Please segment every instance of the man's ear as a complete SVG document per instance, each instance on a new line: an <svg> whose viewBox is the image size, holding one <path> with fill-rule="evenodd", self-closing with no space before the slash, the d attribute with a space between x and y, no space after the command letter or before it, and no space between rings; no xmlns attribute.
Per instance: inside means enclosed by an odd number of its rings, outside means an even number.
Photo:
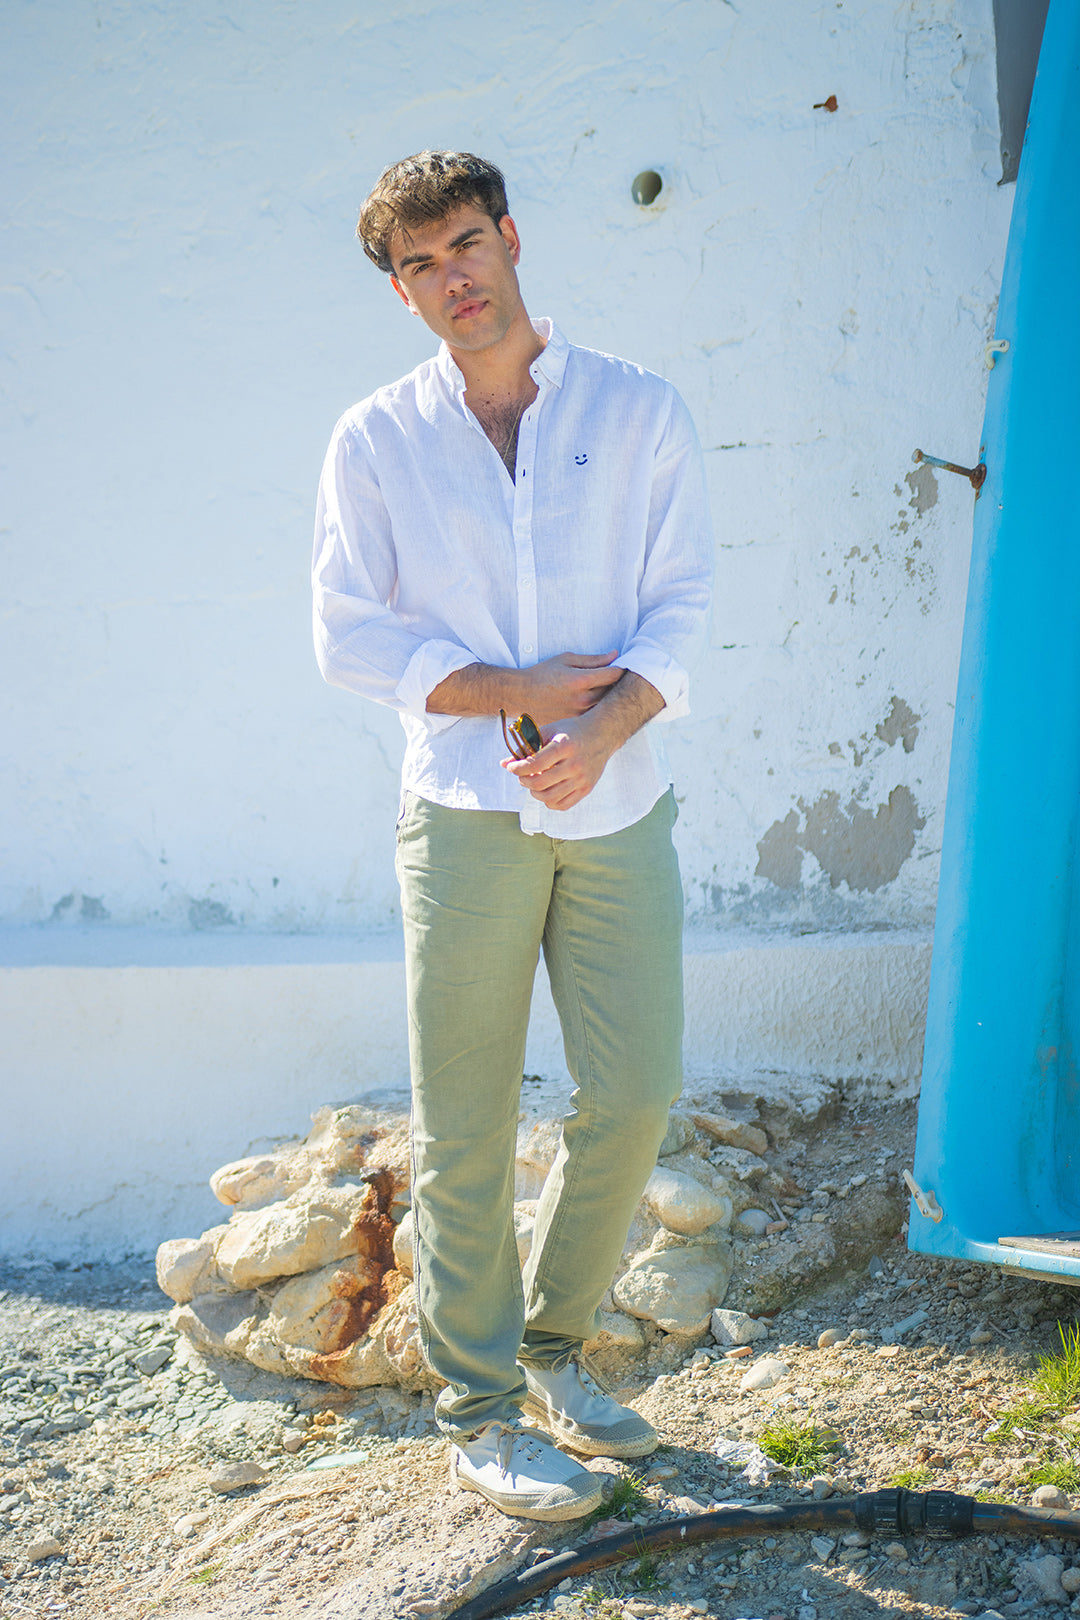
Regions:
<svg viewBox="0 0 1080 1620"><path fill-rule="evenodd" d="M419 313L412 303L407 292L402 285L395 274L391 273L390 278L391 285L410 311L415 315Z"/></svg>
<svg viewBox="0 0 1080 1620"><path fill-rule="evenodd" d="M512 263L516 267L520 261L521 247L520 237L513 219L507 214L502 217L498 224L498 230L509 250Z"/></svg>

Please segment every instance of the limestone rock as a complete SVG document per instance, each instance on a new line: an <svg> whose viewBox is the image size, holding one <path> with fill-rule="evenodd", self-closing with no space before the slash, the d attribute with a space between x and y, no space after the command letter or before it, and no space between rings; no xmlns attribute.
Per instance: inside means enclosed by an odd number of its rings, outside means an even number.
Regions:
<svg viewBox="0 0 1080 1620"><path fill-rule="evenodd" d="M758 1126L740 1123L721 1114L710 1112L699 1112L693 1114L693 1122L698 1129L716 1141L731 1147L745 1150L759 1157L767 1151L768 1140L765 1132Z"/></svg>
<svg viewBox="0 0 1080 1620"><path fill-rule="evenodd" d="M769 1213L760 1209L751 1207L741 1211L734 1223L736 1231L743 1235L758 1237L764 1236L772 1223L772 1218Z"/></svg>
<svg viewBox="0 0 1080 1620"><path fill-rule="evenodd" d="M790 1375L790 1368L777 1358L762 1357L750 1367L740 1380L740 1389L748 1391L762 1391L772 1388Z"/></svg>
<svg viewBox="0 0 1080 1620"><path fill-rule="evenodd" d="M1016 1576L1021 1592L1025 1590L1043 1602L1063 1604L1070 1602L1070 1595L1062 1584L1062 1577L1065 1567L1063 1558L1055 1554L1047 1554L1021 1562L1017 1567Z"/></svg>
<svg viewBox="0 0 1080 1620"><path fill-rule="evenodd" d="M711 1316L711 1327L714 1338L718 1344L733 1346L745 1346L768 1337L768 1330L766 1323L754 1319L745 1312L721 1309L715 1309Z"/></svg>
<svg viewBox="0 0 1080 1620"><path fill-rule="evenodd" d="M386 1265L377 1259L354 1255L286 1281L275 1293L262 1327L279 1343L320 1354L338 1352L362 1336L385 1301L383 1282Z"/></svg>
<svg viewBox="0 0 1080 1620"><path fill-rule="evenodd" d="M411 1278L415 1275L415 1213L410 1209L395 1229L393 1240L393 1258L395 1266L400 1273Z"/></svg>
<svg viewBox="0 0 1080 1620"><path fill-rule="evenodd" d="M287 1196L293 1189L284 1157L263 1155L235 1161L220 1168L210 1177L210 1187L219 1201L225 1205L251 1209Z"/></svg>
<svg viewBox="0 0 1080 1620"><path fill-rule="evenodd" d="M562 1141L562 1120L549 1118L533 1119L527 1118L519 1128L516 1155L515 1200L534 1200L538 1198Z"/></svg>
<svg viewBox="0 0 1080 1620"><path fill-rule="evenodd" d="M523 1266L531 1250L535 1226L536 1200L520 1200L514 1204L514 1226L519 1264Z"/></svg>
<svg viewBox="0 0 1080 1620"><path fill-rule="evenodd" d="M266 1470L253 1461L221 1464L212 1470L207 1481L211 1490L218 1494L225 1494L255 1484L262 1483L268 1476Z"/></svg>
<svg viewBox="0 0 1080 1620"><path fill-rule="evenodd" d="M321 1351L290 1342L281 1336L281 1324L271 1321L269 1310L253 1325L244 1351L247 1359L262 1370L283 1375L307 1377L353 1388L375 1385L395 1385L411 1390L439 1388L441 1383L424 1365L413 1289L397 1271L388 1271L383 1279L388 1298L364 1335L335 1349Z"/></svg>
<svg viewBox="0 0 1080 1620"><path fill-rule="evenodd" d="M732 1204L730 1198L719 1196L690 1176L664 1166L657 1166L651 1175L643 1196L655 1215L669 1231L688 1236L697 1236L710 1226L729 1227L732 1216Z"/></svg>
<svg viewBox="0 0 1080 1620"><path fill-rule="evenodd" d="M667 1249L640 1256L616 1283L612 1293L616 1304L633 1316L655 1323L666 1332L683 1335L702 1333L708 1324L712 1310L722 1302L730 1280L733 1262L730 1249L726 1244L712 1243Z"/></svg>
<svg viewBox="0 0 1080 1620"><path fill-rule="evenodd" d="M228 1230L227 1226L221 1225L210 1229L197 1239L174 1239L161 1243L156 1254L156 1271L159 1288L177 1303L186 1303L197 1295L210 1292L215 1286L228 1287L214 1269L214 1258L217 1244Z"/></svg>
<svg viewBox="0 0 1080 1620"><path fill-rule="evenodd" d="M1056 1486L1050 1485L1041 1485L1033 1492L1032 1503L1035 1507L1068 1510L1071 1504L1068 1496Z"/></svg>
<svg viewBox="0 0 1080 1620"><path fill-rule="evenodd" d="M312 1270L358 1251L363 1245L359 1220L370 1204L367 1186L348 1186L321 1188L314 1196L300 1192L283 1201L235 1216L216 1246L215 1262L222 1277L238 1290L246 1290L272 1280Z"/></svg>
<svg viewBox="0 0 1080 1620"><path fill-rule="evenodd" d="M32 1564L47 1558L59 1555L64 1551L61 1543L53 1536L48 1535L37 1537L26 1549L23 1555L25 1562Z"/></svg>
<svg viewBox="0 0 1080 1620"><path fill-rule="evenodd" d="M198 1296L175 1307L170 1316L171 1322L198 1350L243 1358L260 1309L260 1300L255 1291L232 1294L218 1293Z"/></svg>
<svg viewBox="0 0 1080 1620"><path fill-rule="evenodd" d="M681 1151L694 1140L694 1125L690 1117L682 1111L673 1109L670 1113L666 1133L658 1152L660 1158Z"/></svg>

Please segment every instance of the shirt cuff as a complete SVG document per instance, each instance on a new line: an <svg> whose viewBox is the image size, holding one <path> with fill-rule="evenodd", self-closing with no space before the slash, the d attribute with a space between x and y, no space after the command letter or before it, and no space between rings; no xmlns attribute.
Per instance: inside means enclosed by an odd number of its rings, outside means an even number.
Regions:
<svg viewBox="0 0 1080 1620"><path fill-rule="evenodd" d="M430 640L423 643L410 660L395 691L406 712L418 719L433 733L442 732L457 722L459 716L427 712L426 706L429 695L442 681L455 672L478 662L474 654L457 644L444 641Z"/></svg>
<svg viewBox="0 0 1080 1620"><path fill-rule="evenodd" d="M635 673L651 684L664 699L665 707L653 717L653 722L665 722L681 718L690 713L689 694L689 679L686 670L658 647L639 644L631 647L614 661L615 666Z"/></svg>

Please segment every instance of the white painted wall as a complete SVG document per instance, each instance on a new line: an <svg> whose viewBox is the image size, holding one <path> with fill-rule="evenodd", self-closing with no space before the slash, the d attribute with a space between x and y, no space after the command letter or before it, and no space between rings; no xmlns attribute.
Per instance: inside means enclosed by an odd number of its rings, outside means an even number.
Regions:
<svg viewBox="0 0 1080 1620"><path fill-rule="evenodd" d="M12 966L9 935L0 935L0 1018L10 1085L0 1137L0 1251L70 1257L153 1249L165 1238L196 1234L225 1217L207 1185L219 1165L306 1131L311 1113L322 1104L356 1101L407 1108L408 1068L403 967L386 941L343 946L322 936L188 936L132 929L99 939L68 930L56 950L28 952L25 939ZM782 1097L860 1076L879 1093L910 1094L917 1080L930 950L922 934L820 935L808 942L741 932L690 938L687 959L686 1093L692 1097L717 1084ZM525 1068L555 1082L541 1089L549 1111L560 1112L571 1089L546 976L540 971ZM778 1043L786 1054L783 1074L774 1073Z"/></svg>
<svg viewBox="0 0 1080 1620"><path fill-rule="evenodd" d="M531 311L553 315L573 340L625 354L672 377L691 404L706 452L717 530L718 598L711 651L697 681L694 716L669 739L683 809L678 832L691 916L700 933L688 956L692 1075L767 1066L915 1084L926 949L903 932L932 917L973 496L963 481L912 472L912 449L973 461L1012 188L999 188L991 0L690 0L471 6L255 0L162 7L145 0L9 0L0 17L0 107L5 147L0 430L6 575L0 655L0 906L8 1162L0 1246L70 1247L76 1210L81 1242L141 1248L194 1215L207 1171L264 1136L301 1130L316 1103L402 1078L392 834L401 733L396 717L321 684L310 648L307 576L314 486L331 425L346 406L430 353L430 335L402 309L352 237L358 204L383 164L426 145L466 145L502 163L525 244L522 280ZM646 166L666 177L658 207L636 208L629 183ZM543 1062L558 1063L546 1012L533 1035ZM330 1040L319 1011L341 996L347 1001Z"/></svg>
<svg viewBox="0 0 1080 1620"><path fill-rule="evenodd" d="M383 163L430 143L474 146L504 163L525 244L523 282L531 309L553 314L575 340L629 355L672 377L691 403L707 453L716 516L719 597L711 655L697 682L695 718L672 743L683 806L680 839L691 909L703 920L853 925L927 922L932 909L971 508L969 486L949 478L921 514L905 481L915 445L958 459L976 456L988 335L1013 188L998 188L991 0L802 0L530 5L446 4L200 0L165 8L140 0L9 0L0 23L6 170L2 455L8 564L0 671L8 740L0 780L4 846L0 918L313 930L383 928L395 919L390 835L400 743L397 718L320 684L310 652L306 576L314 483L331 425L342 408L430 352L429 334L402 309L352 237L357 205ZM865 822L900 787L923 825L892 851ZM876 737L897 698L919 719L912 752ZM629 182L646 165L667 176L661 207L637 209Z"/></svg>

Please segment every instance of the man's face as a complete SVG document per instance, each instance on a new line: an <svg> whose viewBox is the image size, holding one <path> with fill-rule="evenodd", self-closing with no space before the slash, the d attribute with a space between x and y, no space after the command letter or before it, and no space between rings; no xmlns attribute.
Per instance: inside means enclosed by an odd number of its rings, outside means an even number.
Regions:
<svg viewBox="0 0 1080 1620"><path fill-rule="evenodd" d="M501 341L516 318L526 318L515 269L520 257L520 243L513 221L507 214L496 227L490 216L474 206L464 205L443 220L408 233L395 235L391 251L393 286L412 312L420 316L432 331L453 349L477 352Z"/></svg>

